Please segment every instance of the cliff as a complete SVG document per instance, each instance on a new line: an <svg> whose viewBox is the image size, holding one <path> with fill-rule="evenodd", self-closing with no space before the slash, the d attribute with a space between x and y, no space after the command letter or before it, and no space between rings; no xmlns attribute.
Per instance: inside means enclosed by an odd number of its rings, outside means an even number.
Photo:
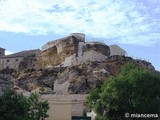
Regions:
<svg viewBox="0 0 160 120"><path fill-rule="evenodd" d="M49 42L42 47L42 51L39 57L38 61L37 68L46 68L55 66L60 67L60 66L62 67L78 65L84 63L88 61L103 61L110 56L110 51L109 46L99 42L85 42L84 37L82 40L82 38L80 39L81 36L80 36L72 34L70 36L57 40Z"/></svg>
<svg viewBox="0 0 160 120"><path fill-rule="evenodd" d="M35 91L43 93L47 93L66 94L85 94L89 92L89 90L93 89L99 86L103 83L104 80L107 80L108 77L113 76L117 76L120 72L121 66L125 64L129 61L132 61L141 67L143 67L150 70L154 70L154 68L150 63L143 61L139 60L135 60L129 57L121 56L111 56L113 57L109 57L106 61L100 62L85 62L85 63L74 66L62 67L58 67L39 69L27 69L23 71L15 73L14 73L12 81L14 81L15 85L25 90L30 91Z"/></svg>

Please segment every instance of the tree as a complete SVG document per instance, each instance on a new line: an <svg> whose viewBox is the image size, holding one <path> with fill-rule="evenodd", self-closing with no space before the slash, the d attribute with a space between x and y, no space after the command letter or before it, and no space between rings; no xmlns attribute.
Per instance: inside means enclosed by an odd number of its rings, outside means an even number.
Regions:
<svg viewBox="0 0 160 120"><path fill-rule="evenodd" d="M39 100L37 95L35 94L31 94L28 98L24 96L21 94L19 94L15 91L11 89L6 89L5 91L4 89L4 93L1 97L0 95L0 120L45 120L43 119L47 117L47 112L49 108L48 102L46 101L41 101Z"/></svg>
<svg viewBox="0 0 160 120"><path fill-rule="evenodd" d="M133 63L129 63L125 65L122 68L120 75L117 77L111 77L107 80L105 82L101 87L102 88L91 91L87 99L89 107L91 107L95 111L97 115L96 120L121 120L130 119L132 118L127 118L125 117L125 113L134 114L138 113L139 114L159 114L160 112L160 79L159 75L154 72L149 71L143 68L138 67L138 66Z"/></svg>

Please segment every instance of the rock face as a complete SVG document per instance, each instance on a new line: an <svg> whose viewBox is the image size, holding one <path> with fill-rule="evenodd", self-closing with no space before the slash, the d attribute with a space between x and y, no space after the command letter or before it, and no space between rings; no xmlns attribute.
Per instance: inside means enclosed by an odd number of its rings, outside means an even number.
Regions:
<svg viewBox="0 0 160 120"><path fill-rule="evenodd" d="M25 57L25 59L24 57L22 61L20 61L18 68L19 71L22 71L26 69L27 67L27 69L31 68L29 69L34 68L35 68L37 63L37 58L35 57Z"/></svg>
<svg viewBox="0 0 160 120"><path fill-rule="evenodd" d="M80 34L71 34L70 36L54 41L52 41L48 43L42 47L42 51L39 57L38 62L38 68L45 68L54 66L61 67L71 66L78 65L84 63L88 61L105 61L105 59L109 57L110 53L110 50L108 46L102 43L97 42L93 42L87 43L86 44L84 36Z"/></svg>
<svg viewBox="0 0 160 120"><path fill-rule="evenodd" d="M102 84L105 79L106 81L109 76L117 76L120 72L121 66L125 64L129 61L133 61L134 62L138 65L142 67L144 67L151 70L154 70L154 68L151 64L145 65L147 64L141 64L141 62L137 62L137 60L131 59L133 58L122 56L117 56L112 56L106 59L106 61L100 62L92 61L94 62L85 62L85 63L74 66L64 67L57 67L41 69L27 69L21 72L17 72L14 76L14 80L15 85L28 91L35 91L35 90L46 93L67 94L85 94L89 92L89 90L94 89Z"/></svg>
<svg viewBox="0 0 160 120"><path fill-rule="evenodd" d="M151 63L141 60L136 60L129 57L125 57L126 52L117 45L109 46L103 43L97 42L85 42L85 35L78 33L74 33L69 36L58 40L49 42L42 47L42 51L38 57L29 56L24 58L18 64L18 71L8 69L4 69L0 71L0 82L5 84L7 83L3 82L10 79L13 82L16 89L21 89L29 91L37 91L44 94L45 93L68 94L86 94L92 89L96 88L102 84L104 80L107 80L109 76L115 76L119 75L121 67L129 61L132 61L139 66L140 66L149 70L155 70ZM24 52L19 52L22 53Z"/></svg>
<svg viewBox="0 0 160 120"><path fill-rule="evenodd" d="M53 42L47 43L46 47L48 45L50 46L45 48L44 47L43 52L42 50L40 57L39 55L38 67L42 67L55 66L60 64L64 61L66 60L64 59L72 55L73 55L77 52L78 48L78 41L79 43L78 38L77 40L74 36L70 36L68 37L61 39L63 40L58 40Z"/></svg>

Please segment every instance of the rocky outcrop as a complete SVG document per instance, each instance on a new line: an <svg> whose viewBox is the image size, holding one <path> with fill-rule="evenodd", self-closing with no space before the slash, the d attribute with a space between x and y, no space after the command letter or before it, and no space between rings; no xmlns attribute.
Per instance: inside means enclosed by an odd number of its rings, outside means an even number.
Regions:
<svg viewBox="0 0 160 120"><path fill-rule="evenodd" d="M135 62L140 65L140 66L150 70L155 70L154 66L149 62L142 60L136 59Z"/></svg>
<svg viewBox="0 0 160 120"><path fill-rule="evenodd" d="M84 63L88 61L103 61L110 56L110 51L109 46L106 45L102 43L96 42L86 42L82 39L76 36L70 36L54 41L52 41L48 43L41 48L43 48L38 60L38 68L46 68L55 66L60 67L60 66L62 67L78 65Z"/></svg>
<svg viewBox="0 0 160 120"><path fill-rule="evenodd" d="M18 68L19 71L22 71L26 69L27 68L28 69L35 68L37 63L37 58L35 57L25 57L25 59L24 57L22 61L20 61Z"/></svg>
<svg viewBox="0 0 160 120"><path fill-rule="evenodd" d="M41 69L27 69L23 71L15 73L14 76L14 80L13 80L16 86L20 86L19 87L28 91L39 91L42 93L46 93L67 94L84 94L88 93L91 89L95 89L96 88L102 84L104 80L106 80L111 76L115 76L119 75L122 66L128 62L128 61L132 61L136 63L138 65L142 67L146 68L150 70L154 70L154 67L150 64L143 64L142 66L141 62L138 62L130 57L120 56L112 56L105 60L107 61L99 62L95 62L97 61L91 62L85 62L85 63L74 66L64 67L56 67ZM150 67L147 66L150 65Z"/></svg>
<svg viewBox="0 0 160 120"><path fill-rule="evenodd" d="M66 58L77 53L78 43L79 42L77 38L76 40L76 37L72 36L68 36L70 37L67 37L61 40L55 41L47 44L52 44L52 47L47 48L49 49L44 49L41 53L40 57L39 55L38 67L41 68L42 68L50 66L55 66L60 64L65 61L65 57Z"/></svg>
<svg viewBox="0 0 160 120"><path fill-rule="evenodd" d="M119 75L122 66L128 62L128 61L132 61L139 66L145 68L149 70L155 70L151 63L141 60L136 60L125 56L126 52L117 45L109 46L103 43L97 42L85 42L85 35L78 33L74 33L69 36L61 39L60 39L49 42L42 47L41 53L34 56L33 57L31 53L34 51L24 52L19 52L18 55L20 55L23 53L27 53L25 57L24 55L22 60L17 59L17 60L13 59L12 61L18 61L18 71L12 71L9 69L5 69L2 71L0 71L0 80L11 80L14 84L14 88L18 89L22 89L31 92L31 91L43 93L70 94L87 94L90 90L98 87L106 80L111 76L115 76ZM17 64L10 64L16 66L17 68Z"/></svg>

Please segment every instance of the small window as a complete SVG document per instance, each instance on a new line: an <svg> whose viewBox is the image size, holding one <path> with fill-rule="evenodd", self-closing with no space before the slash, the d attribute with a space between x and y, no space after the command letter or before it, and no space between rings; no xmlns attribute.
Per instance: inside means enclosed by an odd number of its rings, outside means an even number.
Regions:
<svg viewBox="0 0 160 120"><path fill-rule="evenodd" d="M6 61L9 62L9 60Z"/></svg>
<svg viewBox="0 0 160 120"><path fill-rule="evenodd" d="M17 61L18 61L18 59L14 60Z"/></svg>

